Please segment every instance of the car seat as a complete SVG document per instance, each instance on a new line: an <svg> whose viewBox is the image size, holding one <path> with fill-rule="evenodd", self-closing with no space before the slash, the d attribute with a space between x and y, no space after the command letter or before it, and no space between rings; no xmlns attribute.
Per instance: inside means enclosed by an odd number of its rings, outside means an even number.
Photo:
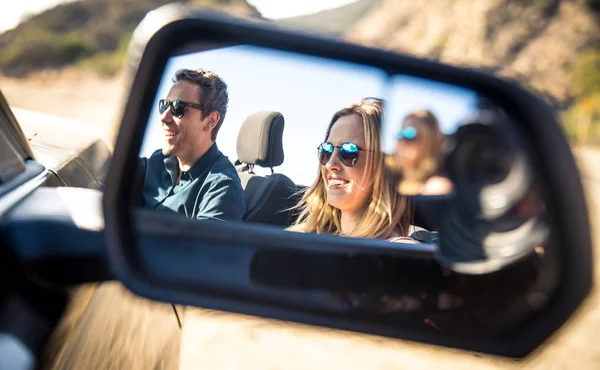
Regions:
<svg viewBox="0 0 600 370"><path fill-rule="evenodd" d="M298 198L296 185L291 179L281 173L274 173L273 167L281 165L284 160L284 155L282 138L284 127L284 117L280 112L264 111L252 114L245 120L239 132L236 146L238 159L236 165L245 193L247 210L243 219L248 222L255 222L287 227L293 222L295 212L289 209L297 204ZM259 176L254 172L255 166L270 168L272 174L265 176Z"/></svg>

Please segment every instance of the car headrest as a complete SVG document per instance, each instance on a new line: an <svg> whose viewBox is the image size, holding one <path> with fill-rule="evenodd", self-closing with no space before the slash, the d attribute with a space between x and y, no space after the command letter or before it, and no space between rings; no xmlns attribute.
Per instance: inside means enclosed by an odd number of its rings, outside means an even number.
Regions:
<svg viewBox="0 0 600 370"><path fill-rule="evenodd" d="M264 111L251 114L245 121L239 131L236 148L239 162L248 164L257 165L264 167L274 167L282 164L284 160L284 156L282 138L284 126L284 118L281 113L272 111Z"/></svg>

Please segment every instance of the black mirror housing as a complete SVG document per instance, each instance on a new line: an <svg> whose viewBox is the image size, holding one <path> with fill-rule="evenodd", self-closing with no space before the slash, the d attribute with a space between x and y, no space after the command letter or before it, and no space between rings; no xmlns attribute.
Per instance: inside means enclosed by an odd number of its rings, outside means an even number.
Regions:
<svg viewBox="0 0 600 370"><path fill-rule="evenodd" d="M130 93L124 105L121 124L107 181L103 204L110 264L116 277L135 293L153 299L406 339L518 358L526 356L557 330L576 310L591 290L593 273L590 227L581 180L572 154L551 107L516 84L481 72L446 65L408 56L280 29L274 26L233 19L219 14L193 13L181 5L169 5L150 12L135 32L129 48L128 64L130 81ZM410 260L426 265L436 259L436 251L428 246L398 245L394 250L382 242L327 236L317 239L310 235L240 224L210 224L200 227L193 220L163 218L159 215L144 215L130 208L136 193L136 165L146 126L161 77L170 56L193 50L201 44L228 45L251 45L358 64L378 68L390 75L403 74L468 88L491 99L516 121L531 160L539 175L547 205L559 280L545 307L518 324L512 332L479 339L445 336L436 331L420 330L398 320L333 305L325 307L307 299L303 290L311 287L309 283L334 276L328 289L363 290L360 279L344 287L343 281L349 268L372 274L380 256ZM489 262L461 264L462 273L475 275L500 271L514 271L525 274L518 266L496 265ZM330 271L331 275L322 275L301 268L316 258L338 268ZM289 274L275 286L269 283L278 280L277 271L267 269L278 263L288 265L287 272L298 270L296 274ZM437 275L433 274L423 282L434 291L439 290ZM167 249L160 243L181 242L182 248ZM241 269L248 273L234 280L236 269ZM300 288L294 276L304 276L301 282L309 285ZM288 286L296 291L283 293L279 289ZM492 277L487 280L492 287L499 282ZM207 269L195 268L195 260ZM455 264L451 261L444 265L451 267Z"/></svg>

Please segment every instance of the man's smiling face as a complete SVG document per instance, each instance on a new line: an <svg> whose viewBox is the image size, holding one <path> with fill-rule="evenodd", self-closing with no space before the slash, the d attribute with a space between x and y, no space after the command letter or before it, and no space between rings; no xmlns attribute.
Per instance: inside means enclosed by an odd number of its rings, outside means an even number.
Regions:
<svg viewBox="0 0 600 370"><path fill-rule="evenodd" d="M210 129L207 130L207 124L206 120L202 118L202 112L194 107L186 106L185 108L184 115L180 118L173 116L170 108L165 110L161 116L161 120L164 137L163 150L163 155L186 156L194 152L194 148L200 144L211 140L210 135ZM180 80L174 84L170 90L166 99L170 101L181 100L186 102L199 104L199 86L191 82L184 80Z"/></svg>

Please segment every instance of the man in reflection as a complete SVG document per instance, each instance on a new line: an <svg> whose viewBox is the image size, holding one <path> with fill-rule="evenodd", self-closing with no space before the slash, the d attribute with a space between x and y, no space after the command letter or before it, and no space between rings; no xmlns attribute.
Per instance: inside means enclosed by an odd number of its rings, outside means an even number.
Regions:
<svg viewBox="0 0 600 370"><path fill-rule="evenodd" d="M160 113L164 139L162 150L158 150L149 157L140 159L143 170L142 203L145 208L173 211L194 219L228 221L241 220L246 210L244 191L234 166L219 150L215 141L226 114L228 102L228 92L226 83L216 74L204 69L190 70L184 69L176 72L173 79L174 83L165 99L160 100L158 109Z"/></svg>

